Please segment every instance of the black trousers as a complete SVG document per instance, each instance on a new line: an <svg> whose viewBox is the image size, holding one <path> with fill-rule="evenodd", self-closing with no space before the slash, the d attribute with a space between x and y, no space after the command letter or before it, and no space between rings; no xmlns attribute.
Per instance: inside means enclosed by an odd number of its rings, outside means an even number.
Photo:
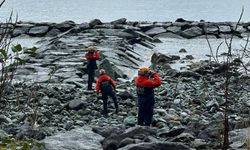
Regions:
<svg viewBox="0 0 250 150"><path fill-rule="evenodd" d="M108 98L109 96L113 99L114 105L117 111L118 109L118 104L116 95L114 91L110 91L108 92L102 92L103 107L103 113L106 114L108 113L107 108Z"/></svg>
<svg viewBox="0 0 250 150"><path fill-rule="evenodd" d="M153 115L154 103L155 105L154 95L150 95L142 96L138 95L138 125L145 126L150 126L152 122Z"/></svg>
<svg viewBox="0 0 250 150"><path fill-rule="evenodd" d="M90 68L89 70L88 68L88 85L87 89L90 90L92 90L92 85L94 81L95 73L95 69Z"/></svg>

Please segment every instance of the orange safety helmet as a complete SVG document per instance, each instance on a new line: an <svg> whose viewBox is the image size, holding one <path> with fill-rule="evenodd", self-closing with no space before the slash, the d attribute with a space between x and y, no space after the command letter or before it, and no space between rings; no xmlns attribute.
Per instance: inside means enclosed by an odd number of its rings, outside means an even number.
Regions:
<svg viewBox="0 0 250 150"><path fill-rule="evenodd" d="M88 46L87 51L95 51L95 48L93 47L89 47Z"/></svg>
<svg viewBox="0 0 250 150"><path fill-rule="evenodd" d="M145 75L149 72L149 68L144 66L143 66L139 68L138 71L138 75Z"/></svg>

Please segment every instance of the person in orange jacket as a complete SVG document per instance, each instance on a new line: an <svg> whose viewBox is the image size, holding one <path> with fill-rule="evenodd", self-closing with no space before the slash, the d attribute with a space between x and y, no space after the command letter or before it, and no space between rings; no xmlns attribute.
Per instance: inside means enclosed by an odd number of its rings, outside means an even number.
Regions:
<svg viewBox="0 0 250 150"><path fill-rule="evenodd" d="M118 107L117 98L115 93L115 89L116 85L114 80L109 76L107 75L105 70L103 69L102 68L99 72L100 75L97 81L96 82L96 93L98 96L100 91L101 91L103 103L103 115L106 116L108 115L107 106L108 96L110 96L113 100L116 109L116 113L118 113Z"/></svg>
<svg viewBox="0 0 250 150"><path fill-rule="evenodd" d="M161 81L160 78L157 73L154 72L149 70L147 67L140 67L138 71L138 75L135 79L135 83L137 91L138 101L138 125L146 126L150 126L152 122L154 105L155 104L154 93L154 88L159 86L161 85Z"/></svg>
<svg viewBox="0 0 250 150"><path fill-rule="evenodd" d="M87 65L88 81L88 85L87 90L93 90L92 87L92 83L93 85L95 75L95 71L98 67L97 66L96 60L99 60L100 58L100 56L99 51L98 51L93 47L88 47L87 50L87 52L85 56L85 60L86 58L88 62Z"/></svg>

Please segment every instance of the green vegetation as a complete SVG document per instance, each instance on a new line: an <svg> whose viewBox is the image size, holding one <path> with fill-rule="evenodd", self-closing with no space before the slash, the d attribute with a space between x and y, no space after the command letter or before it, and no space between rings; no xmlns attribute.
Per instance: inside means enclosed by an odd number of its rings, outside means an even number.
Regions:
<svg viewBox="0 0 250 150"><path fill-rule="evenodd" d="M6 137L0 141L0 150L31 150L33 148L40 148L44 147L44 144L41 143L36 140L32 139L25 139L19 140L13 137L9 136L7 137Z"/></svg>

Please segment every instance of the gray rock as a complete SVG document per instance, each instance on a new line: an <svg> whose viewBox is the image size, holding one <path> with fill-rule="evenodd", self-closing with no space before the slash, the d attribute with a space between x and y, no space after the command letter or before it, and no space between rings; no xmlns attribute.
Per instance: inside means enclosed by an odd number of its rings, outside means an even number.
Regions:
<svg viewBox="0 0 250 150"><path fill-rule="evenodd" d="M191 55L186 55L186 57L185 58L189 60L193 60L195 58Z"/></svg>
<svg viewBox="0 0 250 150"><path fill-rule="evenodd" d="M165 33L162 33L155 36L153 37L156 38L172 38L179 39L183 39L183 37L179 35L169 32Z"/></svg>
<svg viewBox="0 0 250 150"><path fill-rule="evenodd" d="M98 150L102 149L101 143L100 143L103 138L103 137L93 132L90 127L89 127L83 126L85 127L74 129L72 130L64 133L60 133L56 135L48 137L47 137L42 141L45 145L45 149L48 150L82 150L80 149L89 150Z"/></svg>
<svg viewBox="0 0 250 150"><path fill-rule="evenodd" d="M0 140L1 140L9 136L5 131L1 130L0 131Z"/></svg>
<svg viewBox="0 0 250 150"><path fill-rule="evenodd" d="M89 22L90 27L93 27L97 25L101 25L103 23L98 19L94 19Z"/></svg>
<svg viewBox="0 0 250 150"><path fill-rule="evenodd" d="M153 28L145 32L145 34L152 36L154 36L158 34L165 33L166 31L167 30L162 27L156 27L154 28Z"/></svg>
<svg viewBox="0 0 250 150"><path fill-rule="evenodd" d="M46 36L55 36L60 34L62 32L60 30L56 28L52 28L49 32L47 32Z"/></svg>
<svg viewBox="0 0 250 150"><path fill-rule="evenodd" d="M218 26L219 28L219 32L222 33L231 33L231 27L227 25L220 25Z"/></svg>
<svg viewBox="0 0 250 150"><path fill-rule="evenodd" d="M135 126L137 122L137 119L133 116L129 116L125 118L123 123L124 123L125 126Z"/></svg>
<svg viewBox="0 0 250 150"><path fill-rule="evenodd" d="M34 26L36 27L32 27L27 33L28 35L35 36L42 36L46 34L48 32L49 28L48 26Z"/></svg>
<svg viewBox="0 0 250 150"><path fill-rule="evenodd" d="M245 129L240 129L234 130L229 132L230 142L231 143L230 146L231 147L234 149L237 149L249 147L250 141L250 128L243 128Z"/></svg>
<svg viewBox="0 0 250 150"><path fill-rule="evenodd" d="M108 59L103 59L100 63L99 68L104 68L106 69L106 73L112 78L114 79L119 78L123 78L124 76L124 75L123 71L119 69L115 66L112 65Z"/></svg>
<svg viewBox="0 0 250 150"><path fill-rule="evenodd" d="M216 26L209 26L204 28L204 32L208 34L218 34L219 30L220 29Z"/></svg>
<svg viewBox="0 0 250 150"><path fill-rule="evenodd" d="M181 34L183 37L188 38L192 38L197 36L202 35L202 31L203 33L202 29L196 26L195 26L193 27L192 27L183 31Z"/></svg>
<svg viewBox="0 0 250 150"><path fill-rule="evenodd" d="M77 110L79 110L83 108L84 107L84 103L83 100L74 100L70 101L67 105L68 109Z"/></svg>
<svg viewBox="0 0 250 150"><path fill-rule="evenodd" d="M64 22L57 24L55 27L61 31L64 32L74 27L75 26L75 22L71 21L64 21Z"/></svg>
<svg viewBox="0 0 250 150"><path fill-rule="evenodd" d="M132 144L136 143L135 142L135 139L130 138L126 138L124 139L120 142L118 146L119 148L124 147L127 145Z"/></svg>
<svg viewBox="0 0 250 150"><path fill-rule="evenodd" d="M144 127L138 126L137 127L129 128L125 133L117 135L112 135L104 139L102 143L103 147L104 150L107 150L113 148L113 149L117 149L119 144L123 139L128 138L141 138L139 137L145 138L145 136L154 135L156 135L156 130L152 128L148 127Z"/></svg>
<svg viewBox="0 0 250 150"><path fill-rule="evenodd" d="M139 24L138 27L144 32L153 28L154 27L155 27L153 24L149 23L145 24Z"/></svg>
<svg viewBox="0 0 250 150"><path fill-rule="evenodd" d="M117 134L117 135L121 134L125 132L125 129L124 128L112 127L93 127L92 131L96 133L101 135L102 136L106 138L107 137L113 134Z"/></svg>
<svg viewBox="0 0 250 150"><path fill-rule="evenodd" d="M110 23L115 25L118 24L126 24L126 20L128 19L124 18L121 18L116 20L115 20Z"/></svg>
<svg viewBox="0 0 250 150"><path fill-rule="evenodd" d="M189 147L183 144L179 143L175 142L177 143L171 142L160 142L156 143L142 143L129 145L125 147L118 149L121 150L167 150L165 149L170 150L192 150Z"/></svg>
<svg viewBox="0 0 250 150"><path fill-rule="evenodd" d="M179 33L181 31L181 27L179 26L171 26L167 28L167 31L174 33Z"/></svg>
<svg viewBox="0 0 250 150"><path fill-rule="evenodd" d="M236 30L235 31L236 24L232 26L232 30L236 32L243 33L247 31L248 30L241 25L238 25Z"/></svg>
<svg viewBox="0 0 250 150"><path fill-rule="evenodd" d="M187 53L186 49L183 48L179 50L179 53Z"/></svg>
<svg viewBox="0 0 250 150"><path fill-rule="evenodd" d="M90 29L90 27L89 23L81 23L79 26L80 29L83 30Z"/></svg>
<svg viewBox="0 0 250 150"><path fill-rule="evenodd" d="M12 120L4 115L0 115L0 124L6 123L7 124L13 123L12 122Z"/></svg>
<svg viewBox="0 0 250 150"><path fill-rule="evenodd" d="M159 53L154 53L151 57L151 62L153 65L164 64L172 62L174 60L175 60L174 58L173 60L171 56L169 56Z"/></svg>
<svg viewBox="0 0 250 150"><path fill-rule="evenodd" d="M118 95L122 100L131 99L134 97L131 93L126 90L121 90L117 93L117 97Z"/></svg>

